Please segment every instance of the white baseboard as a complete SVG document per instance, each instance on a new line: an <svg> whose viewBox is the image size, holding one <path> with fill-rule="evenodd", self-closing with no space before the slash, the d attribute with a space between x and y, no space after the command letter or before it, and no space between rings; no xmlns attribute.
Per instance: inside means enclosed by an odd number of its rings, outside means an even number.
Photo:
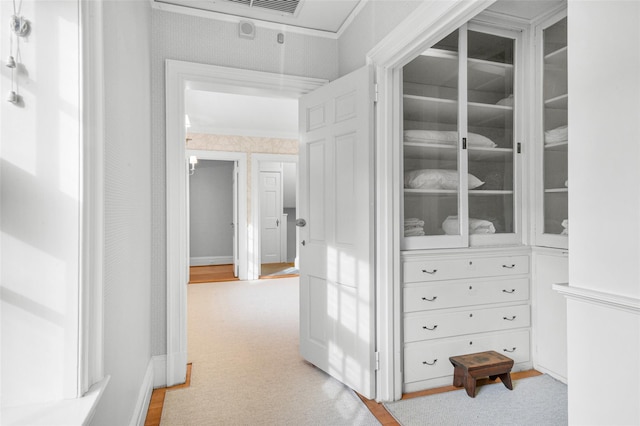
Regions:
<svg viewBox="0 0 640 426"><path fill-rule="evenodd" d="M149 361L143 381L139 391L137 402L130 422L130 426L144 426L153 390L154 374L154 363L152 357Z"/></svg>
<svg viewBox="0 0 640 426"><path fill-rule="evenodd" d="M229 264L233 264L233 256L208 256L204 257L190 257L190 266L201 266L212 265Z"/></svg>
<svg viewBox="0 0 640 426"><path fill-rule="evenodd" d="M167 366L166 355L153 356L152 358L154 375L153 376L154 379L153 384L153 388L159 388L166 387L167 382L166 373Z"/></svg>

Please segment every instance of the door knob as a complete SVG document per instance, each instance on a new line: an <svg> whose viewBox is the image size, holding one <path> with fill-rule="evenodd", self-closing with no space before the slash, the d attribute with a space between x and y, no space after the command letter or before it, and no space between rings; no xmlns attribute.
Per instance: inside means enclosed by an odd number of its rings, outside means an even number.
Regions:
<svg viewBox="0 0 640 426"><path fill-rule="evenodd" d="M306 246L306 241L304 240L302 240L301 244L304 246Z"/></svg>
<svg viewBox="0 0 640 426"><path fill-rule="evenodd" d="M307 226L306 225L306 220L302 218L298 218L297 220L296 218L296 226L301 227Z"/></svg>

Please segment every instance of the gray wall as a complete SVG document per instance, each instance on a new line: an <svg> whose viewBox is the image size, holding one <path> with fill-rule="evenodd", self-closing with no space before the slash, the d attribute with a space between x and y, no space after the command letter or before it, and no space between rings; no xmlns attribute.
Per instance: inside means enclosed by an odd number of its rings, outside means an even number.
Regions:
<svg viewBox="0 0 640 426"><path fill-rule="evenodd" d="M422 3L414 0L377 0L369 1L348 28L339 39L339 75L342 76L361 67L366 64L366 54L417 7Z"/></svg>
<svg viewBox="0 0 640 426"><path fill-rule="evenodd" d="M233 256L233 229L230 225L233 221L233 177L234 163L230 161L199 160L194 173L189 179L190 231L190 258L202 257Z"/></svg>
<svg viewBox="0 0 640 426"><path fill-rule="evenodd" d="M152 209L152 277L151 321L152 325L152 355L166 355L166 241L165 130L165 59L171 59L309 77L335 79L338 74L338 44L336 40L291 33L286 33L284 46L276 43L276 35L279 31L257 28L255 40L240 39L237 34L237 24L197 17L152 10L152 60L151 65L152 101L152 145L151 149Z"/></svg>
<svg viewBox="0 0 640 426"><path fill-rule="evenodd" d="M120 425L129 424L151 356L150 344L151 292L150 274L151 220L151 204L150 161L151 133L150 84L151 10L148 2L130 1L104 2L104 31L105 137L105 221L104 318L104 374L112 377L98 405L93 425ZM114 28L128 28L136 31L113 31Z"/></svg>

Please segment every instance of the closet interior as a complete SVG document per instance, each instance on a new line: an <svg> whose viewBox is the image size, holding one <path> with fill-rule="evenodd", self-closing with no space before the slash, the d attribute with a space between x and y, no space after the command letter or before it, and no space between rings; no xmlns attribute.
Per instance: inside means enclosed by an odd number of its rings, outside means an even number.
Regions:
<svg viewBox="0 0 640 426"><path fill-rule="evenodd" d="M400 155L401 271L402 376L404 393L450 384L453 372L448 357L492 349L515 359L514 371L536 368L566 382L566 347L549 347L559 340L538 338L538 330L554 334L547 319L552 315L560 328L567 317L560 296L550 291L551 284L566 278L568 225L567 127L567 27L566 4L541 2L534 16L511 20L504 11L517 12L515 2L500 2L425 50L402 68L399 91L402 122Z"/></svg>

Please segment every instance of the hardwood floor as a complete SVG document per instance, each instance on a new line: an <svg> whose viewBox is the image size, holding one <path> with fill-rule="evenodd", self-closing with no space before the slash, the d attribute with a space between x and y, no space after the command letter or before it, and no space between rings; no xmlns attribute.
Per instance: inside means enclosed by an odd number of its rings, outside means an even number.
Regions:
<svg viewBox="0 0 640 426"><path fill-rule="evenodd" d="M239 279L233 276L233 265L208 265L204 266L190 266L190 277L189 284L217 282L236 281Z"/></svg>
<svg viewBox="0 0 640 426"><path fill-rule="evenodd" d="M299 276L299 271L295 267L294 263L272 263L268 264L261 264L261 272L260 279L284 278L288 277Z"/></svg>
<svg viewBox="0 0 640 426"><path fill-rule="evenodd" d="M145 426L159 426L161 418L165 395L167 391L178 389L190 386L192 364L187 365L187 376L185 384L173 386L168 388L160 388L153 391L145 423ZM367 399L358 394L358 396L380 423L384 426L401 426L386 409L382 403ZM402 399L408 399L453 391L463 389L459 387L450 386L446 386L412 393L403 395ZM543 374L535 370L529 370L510 374L513 380L517 380L525 378L538 376ZM496 383L496 381L491 381L488 379L480 379L477 384L480 386L487 384Z"/></svg>

